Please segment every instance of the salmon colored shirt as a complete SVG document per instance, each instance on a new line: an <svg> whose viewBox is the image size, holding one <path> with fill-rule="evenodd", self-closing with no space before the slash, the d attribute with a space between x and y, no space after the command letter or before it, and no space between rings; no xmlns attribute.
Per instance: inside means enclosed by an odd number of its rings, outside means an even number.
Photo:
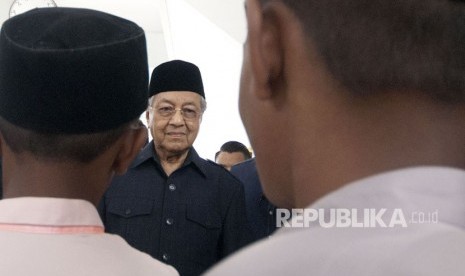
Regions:
<svg viewBox="0 0 465 276"><path fill-rule="evenodd" d="M160 262L143 253L132 248L119 236L104 233L103 225L94 206L88 201L73 199L24 197L0 200L0 275L7 275L11 276L24 275L70 276L75 275L110 275L114 276L123 275L178 275L175 269Z"/></svg>

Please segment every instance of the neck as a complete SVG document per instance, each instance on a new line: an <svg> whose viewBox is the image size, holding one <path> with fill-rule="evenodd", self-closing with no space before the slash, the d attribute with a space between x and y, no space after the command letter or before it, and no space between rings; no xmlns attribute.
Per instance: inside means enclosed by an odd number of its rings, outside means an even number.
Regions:
<svg viewBox="0 0 465 276"><path fill-rule="evenodd" d="M40 162L23 158L19 160L3 157L4 174L4 181L3 185L4 191L4 198L25 197L51 197L64 198L83 199L91 202L96 206L109 183L113 174L110 167L99 166L98 160L87 164L83 164L75 162Z"/></svg>
<svg viewBox="0 0 465 276"><path fill-rule="evenodd" d="M155 147L155 150L162 166L165 172L168 176L172 174L173 172L181 167L187 157L189 150L189 149L179 152L169 152L159 148Z"/></svg>
<svg viewBox="0 0 465 276"><path fill-rule="evenodd" d="M465 169L465 151L463 145L465 138L465 125L463 121L465 110L461 105L439 105L428 99L423 99L412 94L398 95L390 95L379 98L349 107L345 106L334 107L334 114L327 114L326 119L314 127L310 127L303 132L313 132L303 135L301 127L293 141L294 149L292 181L295 185L295 206L304 207L312 203L319 198L353 181L375 174L396 169L415 166L447 166ZM316 135L323 138L310 140L302 138ZM302 122L306 118L298 118L294 122ZM297 150L299 149L309 149L308 153Z"/></svg>

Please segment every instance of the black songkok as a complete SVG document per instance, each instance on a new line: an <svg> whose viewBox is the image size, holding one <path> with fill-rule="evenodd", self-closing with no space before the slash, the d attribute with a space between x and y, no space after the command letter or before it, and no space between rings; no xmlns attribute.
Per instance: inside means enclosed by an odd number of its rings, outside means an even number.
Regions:
<svg viewBox="0 0 465 276"><path fill-rule="evenodd" d="M139 117L147 105L148 66L145 36L143 30L133 22L105 13L86 9L66 8L43 8L33 10L16 16L4 22L0 35L0 116L15 125L31 130L44 133L83 134L111 130Z"/></svg>
<svg viewBox="0 0 465 276"><path fill-rule="evenodd" d="M162 63L153 70L151 77L149 92L150 97L162 92L175 91L186 91L195 92L205 98L204 89L201 74L199 68L195 65L191 63L180 60L174 60L168 62Z"/></svg>

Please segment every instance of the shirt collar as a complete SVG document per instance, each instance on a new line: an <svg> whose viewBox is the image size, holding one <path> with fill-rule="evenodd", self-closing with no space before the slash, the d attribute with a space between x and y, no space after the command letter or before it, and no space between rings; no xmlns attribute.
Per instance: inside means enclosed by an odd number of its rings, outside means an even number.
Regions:
<svg viewBox="0 0 465 276"><path fill-rule="evenodd" d="M401 209L408 223L414 214L430 214L437 212L439 222L465 229L465 171L460 169L441 167L413 167L386 172L352 182L332 192L310 205L306 209L326 210L341 208L351 210L355 209L359 210L373 209L377 210L385 209L389 212L396 209Z"/></svg>
<svg viewBox="0 0 465 276"><path fill-rule="evenodd" d="M143 163L148 160L152 160L156 162L161 167L160 161L155 151L154 146L154 142L153 140L145 146L140 153L132 163L131 168L135 168ZM199 156L195 149L191 147L185 160L181 168L187 166L192 165L196 168L206 177L207 174L206 161Z"/></svg>
<svg viewBox="0 0 465 276"><path fill-rule="evenodd" d="M0 229L3 230L38 233L61 234L69 234L86 233L90 234L103 233L103 224L95 207L88 201L77 199L51 198L41 197L20 197L0 200Z"/></svg>
<svg viewBox="0 0 465 276"><path fill-rule="evenodd" d="M388 172L369 177L349 184L339 190L316 202L312 208L319 208L333 206L339 206L345 208L401 208L407 216L414 212L422 212L426 213L438 211L440 221L455 225L465 229L465 171L460 169L441 167L414 167Z"/></svg>

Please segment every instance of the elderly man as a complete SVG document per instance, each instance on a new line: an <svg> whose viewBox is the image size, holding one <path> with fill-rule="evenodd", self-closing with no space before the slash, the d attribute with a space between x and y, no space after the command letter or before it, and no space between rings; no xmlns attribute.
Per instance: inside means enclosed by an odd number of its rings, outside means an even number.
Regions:
<svg viewBox="0 0 465 276"><path fill-rule="evenodd" d="M192 146L198 133L203 114L206 108L205 96L200 71L196 65L183 61L175 60L160 65L154 69L149 89L150 93L149 107L146 114L153 141L144 148L133 163L127 174L114 180L102 199L100 210L108 232L119 234L135 247L175 267L183 276L198 275L217 261L244 245L250 238L246 223L244 191L241 183L220 166L212 162L200 158Z"/></svg>
<svg viewBox="0 0 465 276"><path fill-rule="evenodd" d="M0 275L52 275L178 275L174 269L132 248L120 236L104 234L104 228L95 207L113 175L124 173L139 151L147 136L147 131L137 118L145 110L148 84L146 44L143 30L134 23L112 15L87 9L53 8L34 10L11 18L3 24L0 35L0 139L3 171L4 199L0 201Z"/></svg>
<svg viewBox="0 0 465 276"><path fill-rule="evenodd" d="M272 237L243 251L212 270L209 275L463 275L465 270L465 146L465 1L439 0L331 0L247 0L248 39L245 46L240 98L240 113L256 155L258 170L266 196L278 206L300 208L291 222L283 220L290 214L283 212L280 224L287 226Z"/></svg>

